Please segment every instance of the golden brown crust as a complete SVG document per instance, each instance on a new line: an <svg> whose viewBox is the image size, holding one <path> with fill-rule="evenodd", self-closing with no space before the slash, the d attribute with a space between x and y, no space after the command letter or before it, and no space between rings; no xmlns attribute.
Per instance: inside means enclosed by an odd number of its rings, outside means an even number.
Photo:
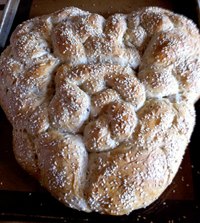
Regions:
<svg viewBox="0 0 200 223"><path fill-rule="evenodd" d="M13 126L13 144L15 156L21 166L36 178L59 200L70 207L88 212L93 211L115 215L127 214L134 210L148 205L158 198L173 179L179 167L195 123L194 103L200 98L200 36L197 28L191 21L184 17L163 9L152 7L144 8L133 12L127 15L121 14L116 14L106 19L101 16L70 7L61 10L52 14L32 19L18 26L11 38L11 44L2 54L0 58L0 103Z"/></svg>

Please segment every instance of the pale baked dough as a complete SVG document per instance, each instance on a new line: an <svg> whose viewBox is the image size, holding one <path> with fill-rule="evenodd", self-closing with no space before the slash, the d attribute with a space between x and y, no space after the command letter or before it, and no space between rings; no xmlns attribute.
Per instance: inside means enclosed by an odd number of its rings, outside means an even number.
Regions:
<svg viewBox="0 0 200 223"><path fill-rule="evenodd" d="M12 35L10 44L0 57L0 99L1 105L13 126L13 145L16 158L20 165L38 180L55 197L69 207L88 212L94 211L114 215L120 215L127 214L136 209L145 207L155 201L172 181L178 169L187 146L195 123L194 103L199 99L200 91L200 37L197 29L193 22L182 16L163 9L154 7L144 8L126 15L122 14L116 14L106 19L99 15L90 13L76 8L70 7L51 14L29 20L18 26Z"/></svg>

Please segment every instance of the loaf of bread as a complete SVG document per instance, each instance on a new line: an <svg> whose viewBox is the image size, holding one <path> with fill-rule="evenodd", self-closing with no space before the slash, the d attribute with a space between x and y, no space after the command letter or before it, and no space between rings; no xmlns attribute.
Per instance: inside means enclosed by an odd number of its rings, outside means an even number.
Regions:
<svg viewBox="0 0 200 223"><path fill-rule="evenodd" d="M0 103L13 127L13 145L15 157L21 166L32 175L56 198L69 207L88 212L94 211L106 214L117 215L129 214L133 210L145 207L157 199L172 181L181 163L186 148L189 142L195 122L195 115L194 104L200 97L200 35L194 23L185 17L157 7L142 8L129 14L115 14L106 19L100 15L81 10L73 7L68 7L49 15L31 19L18 26L12 35L9 45L2 54L0 58Z"/></svg>

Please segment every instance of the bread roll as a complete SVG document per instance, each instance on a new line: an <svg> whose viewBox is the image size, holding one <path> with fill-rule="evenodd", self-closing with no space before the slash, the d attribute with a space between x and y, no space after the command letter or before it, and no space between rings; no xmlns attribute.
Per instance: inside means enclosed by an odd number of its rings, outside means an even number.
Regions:
<svg viewBox="0 0 200 223"><path fill-rule="evenodd" d="M145 207L157 199L172 181L179 167L188 144L195 124L195 115L194 104L200 97L200 37L199 32L194 23L185 17L157 7L142 8L129 14L116 14L107 18L73 7L69 7L54 13L26 21L17 27L11 37L10 44L0 56L0 103L13 127L13 147L15 156L20 165L33 176L56 198L69 207L88 212L96 211L104 214L117 215L128 214L134 210Z"/></svg>

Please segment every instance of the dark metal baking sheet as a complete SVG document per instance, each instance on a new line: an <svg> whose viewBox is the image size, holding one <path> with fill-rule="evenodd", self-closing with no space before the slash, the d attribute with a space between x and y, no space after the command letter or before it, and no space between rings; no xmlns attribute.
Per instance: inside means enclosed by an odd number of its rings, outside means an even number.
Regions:
<svg viewBox="0 0 200 223"><path fill-rule="evenodd" d="M88 214L67 208L56 200L47 192L33 179L19 167L14 158L12 151L12 128L5 116L2 110L0 110L0 221L33 222L98 222L155 222L161 222L174 223L179 222L196 223L200 223L200 164L198 155L200 127L200 101L196 104L197 118L197 122L189 145L180 169L173 182L167 189L159 199L147 208L138 210L133 212L129 215L119 217L103 215L92 213ZM197 2L193 1L184 2L180 1L168 1L168 5L173 5L173 10L178 13L183 14L192 19L198 24L198 11ZM33 6L29 0L25 0L20 2L19 10L14 23L13 28L19 23L28 18L31 6ZM4 181L5 177L8 180Z"/></svg>

